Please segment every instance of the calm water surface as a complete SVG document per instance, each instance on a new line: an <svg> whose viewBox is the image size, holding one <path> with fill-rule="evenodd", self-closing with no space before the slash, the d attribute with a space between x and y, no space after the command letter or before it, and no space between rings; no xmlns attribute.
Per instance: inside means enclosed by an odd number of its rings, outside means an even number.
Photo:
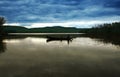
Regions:
<svg viewBox="0 0 120 77"><path fill-rule="evenodd" d="M49 39L42 37L27 37L23 38L18 38L4 39L1 43L3 44L0 44L1 45L0 62L0 77L119 77L120 75L120 47L112 44L110 43L104 43L88 37L77 37L71 40L72 41L64 40L58 40L46 41Z"/></svg>

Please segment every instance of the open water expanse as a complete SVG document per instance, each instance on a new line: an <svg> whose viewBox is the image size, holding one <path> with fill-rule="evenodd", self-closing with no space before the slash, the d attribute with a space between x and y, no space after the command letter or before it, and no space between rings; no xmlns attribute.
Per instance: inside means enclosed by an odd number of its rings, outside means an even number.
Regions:
<svg viewBox="0 0 120 77"><path fill-rule="evenodd" d="M102 39L96 39L94 38L77 35L58 35L54 36L48 35L42 36L16 36L4 37L6 38L0 40L0 77L120 77L120 47L119 43L115 44L117 43L112 42Z"/></svg>

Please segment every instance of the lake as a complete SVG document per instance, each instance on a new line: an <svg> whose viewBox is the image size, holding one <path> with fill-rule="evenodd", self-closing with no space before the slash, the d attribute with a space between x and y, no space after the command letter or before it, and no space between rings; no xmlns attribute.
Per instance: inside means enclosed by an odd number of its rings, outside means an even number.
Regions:
<svg viewBox="0 0 120 77"><path fill-rule="evenodd" d="M44 35L36 36L14 36L6 37L0 41L0 77L119 77L120 75L120 45L113 42L106 42L102 39L83 36L76 34L78 35L68 35L60 36L62 35L52 36L42 36Z"/></svg>

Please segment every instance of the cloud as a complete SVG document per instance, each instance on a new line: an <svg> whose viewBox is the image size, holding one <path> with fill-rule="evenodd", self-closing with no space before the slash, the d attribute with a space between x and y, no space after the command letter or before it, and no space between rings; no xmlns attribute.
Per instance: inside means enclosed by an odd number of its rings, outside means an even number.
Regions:
<svg viewBox="0 0 120 77"><path fill-rule="evenodd" d="M115 20L119 20L120 12L120 4L119 6L120 0L1 0L0 3L0 14L1 16L5 16L7 19L8 23L48 23L52 22L56 23L76 21L82 21L89 20L87 21L99 20L103 19L106 21L112 21L108 18L113 18L112 20L115 21ZM115 16L117 18L114 18ZM107 20L105 20L106 18Z"/></svg>
<svg viewBox="0 0 120 77"><path fill-rule="evenodd" d="M29 25L27 26L23 26L29 28L33 28L46 27L60 26L67 27L71 27L84 28L90 28L96 25L105 23L118 22L119 20L114 17L115 18L111 17L113 18L108 18L112 20L105 19L97 20L93 20L89 21L91 20L77 21L73 21L63 22L49 23L25 23L21 24L21 25L25 24L23 25ZM120 20L120 17L119 18ZM116 20L115 21L115 19L116 19Z"/></svg>
<svg viewBox="0 0 120 77"><path fill-rule="evenodd" d="M7 25L12 26L20 26L22 24L18 23L8 23L4 24L5 27Z"/></svg>

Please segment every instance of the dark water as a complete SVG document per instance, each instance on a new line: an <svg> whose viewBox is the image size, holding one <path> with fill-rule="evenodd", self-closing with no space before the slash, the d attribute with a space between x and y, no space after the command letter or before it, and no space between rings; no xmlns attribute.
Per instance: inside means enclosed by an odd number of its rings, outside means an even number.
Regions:
<svg viewBox="0 0 120 77"><path fill-rule="evenodd" d="M11 37L7 37L3 39L0 40L0 77L119 77L120 75L120 46L109 42L110 43L107 43L103 41L98 41L101 39L95 39L90 37L74 36L70 35L68 40L68 36L64 38L60 36L60 39L56 38L52 39L50 37L40 36L33 37L29 36L24 37L24 36Z"/></svg>

